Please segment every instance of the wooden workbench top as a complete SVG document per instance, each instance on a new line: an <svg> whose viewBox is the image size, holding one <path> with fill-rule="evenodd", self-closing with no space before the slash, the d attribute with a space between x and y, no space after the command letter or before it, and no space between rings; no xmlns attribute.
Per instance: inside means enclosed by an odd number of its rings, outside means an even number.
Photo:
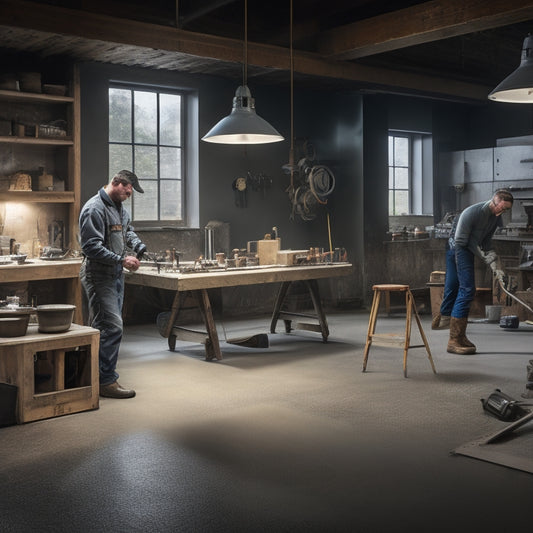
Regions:
<svg viewBox="0 0 533 533"><path fill-rule="evenodd" d="M165 289L183 291L224 287L291 281L296 281L345 276L352 273L352 265L348 263L327 263L318 265L300 266L279 266L251 267L182 273L176 272L166 272L162 270L158 273L155 267L142 266L138 271L126 273L126 283L130 284L148 286Z"/></svg>
<svg viewBox="0 0 533 533"><path fill-rule="evenodd" d="M82 259L80 258L67 258L69 259L55 260L29 259L24 264L19 264L14 261L8 264L0 265L0 282L16 282L32 280L58 279L78 277Z"/></svg>

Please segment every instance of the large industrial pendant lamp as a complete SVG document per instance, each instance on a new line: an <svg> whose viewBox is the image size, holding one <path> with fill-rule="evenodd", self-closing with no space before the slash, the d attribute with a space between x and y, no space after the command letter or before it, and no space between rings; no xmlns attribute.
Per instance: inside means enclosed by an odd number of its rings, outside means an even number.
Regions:
<svg viewBox="0 0 533 533"><path fill-rule="evenodd" d="M520 66L500 83L488 96L489 99L500 102L519 103L533 103L533 38L529 34L524 40L522 50Z"/></svg>
<svg viewBox="0 0 533 533"><path fill-rule="evenodd" d="M277 142L284 140L278 131L262 118L255 113L255 102L247 85L247 0L245 0L245 29L243 75L243 84L237 88L234 99L231 113L216 124L202 139L207 142L226 144L261 144Z"/></svg>

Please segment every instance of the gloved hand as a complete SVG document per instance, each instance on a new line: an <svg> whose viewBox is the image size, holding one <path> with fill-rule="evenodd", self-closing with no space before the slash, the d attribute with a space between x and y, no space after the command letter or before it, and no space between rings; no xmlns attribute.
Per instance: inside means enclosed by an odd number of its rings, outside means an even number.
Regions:
<svg viewBox="0 0 533 533"><path fill-rule="evenodd" d="M147 249L146 245L144 243L140 243L135 249L137 259L141 260L144 254L145 252L146 254Z"/></svg>
<svg viewBox="0 0 533 533"><path fill-rule="evenodd" d="M483 258L486 264L492 267L493 264L494 266L497 259L497 253L492 250L490 250L486 252L483 252Z"/></svg>
<svg viewBox="0 0 533 533"><path fill-rule="evenodd" d="M501 269L494 269L494 273L496 277L499 281L504 282L504 278L505 274Z"/></svg>

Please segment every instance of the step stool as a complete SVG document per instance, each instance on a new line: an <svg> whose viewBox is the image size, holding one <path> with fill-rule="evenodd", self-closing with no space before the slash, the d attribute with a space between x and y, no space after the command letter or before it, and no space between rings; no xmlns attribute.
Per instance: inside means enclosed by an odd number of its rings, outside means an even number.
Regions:
<svg viewBox="0 0 533 533"><path fill-rule="evenodd" d="M397 284L379 284L372 287L374 292L370 315L363 362L363 372L367 371L366 370L370 347L373 343L378 346L386 346L403 347L404 352L403 361L403 365L404 377L407 377L407 356L409 348L416 348L425 347L433 372L436 373L436 371L429 346L421 324L412 293L410 289L409 285ZM406 318L405 327L405 331L403 335L397 334L379 334L375 333L378 313L382 293L385 298L385 302L390 302L390 292L401 292L405 293ZM410 345L412 321L414 315L423 343L422 345Z"/></svg>

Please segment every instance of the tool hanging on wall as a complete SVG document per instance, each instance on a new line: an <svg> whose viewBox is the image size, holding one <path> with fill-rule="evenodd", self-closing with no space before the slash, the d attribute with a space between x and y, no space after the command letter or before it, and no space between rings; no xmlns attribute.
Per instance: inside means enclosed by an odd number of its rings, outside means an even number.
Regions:
<svg viewBox="0 0 533 533"><path fill-rule="evenodd" d="M236 207L244 208L247 207L247 179L244 177L239 177L234 179L232 183L232 188L234 192L234 198Z"/></svg>
<svg viewBox="0 0 533 533"><path fill-rule="evenodd" d="M335 185L335 178L332 171L326 166L321 164L316 164L314 147L308 141L304 141L300 149L304 154L295 165L290 162L282 167L285 172L291 174L291 182L286 191L288 193L292 208L290 218L293 219L296 214L304 220L313 220L317 215L317 208L321 205L326 205L328 196L333 192Z"/></svg>
<svg viewBox="0 0 533 533"><path fill-rule="evenodd" d="M315 151L313 146L305 140L301 148L303 153L297 164L295 164L294 109L294 64L293 41L293 0L290 4L289 42L290 60L290 144L289 163L282 167L283 171L290 175L290 182L287 191L291 205L291 212L290 219L293 220L296 214L304 220L313 220L316 216L316 209L318 205L323 205L327 203L326 197L333 191L335 181L331 170L323 165L315 165Z"/></svg>

